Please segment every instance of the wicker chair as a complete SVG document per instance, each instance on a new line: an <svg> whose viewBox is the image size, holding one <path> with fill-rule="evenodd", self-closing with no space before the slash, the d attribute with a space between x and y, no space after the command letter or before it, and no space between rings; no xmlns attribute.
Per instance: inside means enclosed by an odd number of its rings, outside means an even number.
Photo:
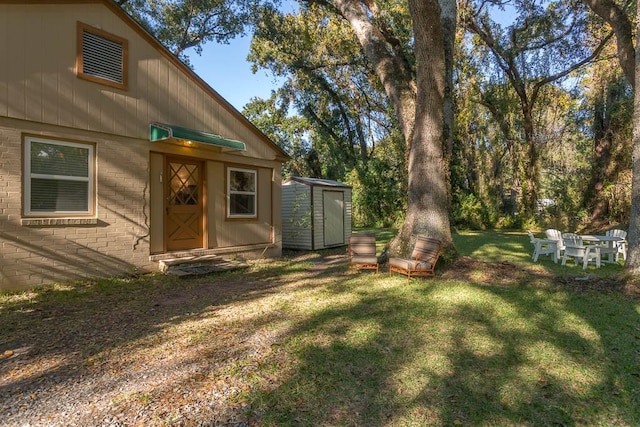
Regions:
<svg viewBox="0 0 640 427"><path fill-rule="evenodd" d="M370 269L375 270L377 274L379 270L379 263L376 254L376 242L375 235L370 233L359 233L357 234L353 234L349 237L348 250L350 265L360 269Z"/></svg>
<svg viewBox="0 0 640 427"><path fill-rule="evenodd" d="M407 282L410 282L411 277L420 276L433 276L435 271L435 267L442 250L442 244L441 240L422 236L418 236L410 259L400 258L390 258L389 263L389 274L396 272L407 276Z"/></svg>

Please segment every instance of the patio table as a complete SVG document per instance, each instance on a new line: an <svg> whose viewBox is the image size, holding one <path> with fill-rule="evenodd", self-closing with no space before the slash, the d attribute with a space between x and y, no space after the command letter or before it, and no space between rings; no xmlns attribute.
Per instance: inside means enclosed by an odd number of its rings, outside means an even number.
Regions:
<svg viewBox="0 0 640 427"><path fill-rule="evenodd" d="M604 262L615 264L615 254L617 250L614 246L614 242L622 241L623 239L619 237L615 236L599 235L580 235L583 241L592 244L607 244L599 251L603 254L607 253L607 261Z"/></svg>

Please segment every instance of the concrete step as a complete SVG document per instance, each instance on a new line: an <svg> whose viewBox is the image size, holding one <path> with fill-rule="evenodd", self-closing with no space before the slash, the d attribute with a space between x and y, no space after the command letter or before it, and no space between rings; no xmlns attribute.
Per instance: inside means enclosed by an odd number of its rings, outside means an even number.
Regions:
<svg viewBox="0 0 640 427"><path fill-rule="evenodd" d="M230 271L248 267L247 263L243 261L226 259L217 255L205 255L201 256L193 256L167 259L159 261L159 267L161 271L167 274L183 277L184 276L192 276L203 275L215 272Z"/></svg>

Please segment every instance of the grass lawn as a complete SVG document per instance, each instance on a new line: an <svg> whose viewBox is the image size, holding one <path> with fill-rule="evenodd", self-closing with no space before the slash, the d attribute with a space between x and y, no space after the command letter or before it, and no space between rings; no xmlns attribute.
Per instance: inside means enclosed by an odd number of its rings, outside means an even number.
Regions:
<svg viewBox="0 0 640 427"><path fill-rule="evenodd" d="M103 420L134 413L148 425L218 425L305 426L503 426L640 425L640 299L622 294L615 278L622 266L608 265L600 269L556 265L546 255L535 265L530 260L531 246L525 233L497 232L462 232L453 236L461 254L484 262L469 263L464 270L438 270L435 278L405 280L405 276L352 271L340 260L345 250L293 254L281 260L255 263L246 271L184 279L156 276L128 279L92 280L0 297L0 379L0 419L9 399L22 397L32 383L48 376L50 370L89 377L96 369L130 373L135 367L162 366L178 375L171 384L142 376L135 392L123 392L116 375L113 388L102 395L104 405L96 404L92 420ZM33 419L12 415L10 425L35 423ZM378 231L380 245L393 236L392 230ZM31 348L20 355L14 349ZM183 370L189 362L198 368Z"/></svg>

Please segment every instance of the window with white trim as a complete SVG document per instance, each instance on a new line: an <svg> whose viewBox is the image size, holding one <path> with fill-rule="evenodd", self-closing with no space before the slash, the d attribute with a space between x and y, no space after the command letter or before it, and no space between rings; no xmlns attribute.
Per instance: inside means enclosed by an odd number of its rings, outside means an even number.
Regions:
<svg viewBox="0 0 640 427"><path fill-rule="evenodd" d="M77 75L84 79L122 89L127 89L127 70L128 44L127 40L101 30L79 22L78 27Z"/></svg>
<svg viewBox="0 0 640 427"><path fill-rule="evenodd" d="M24 169L25 173L24 194L24 214L29 216L92 215L94 211L94 145L44 139L35 137L26 137L24 147Z"/></svg>
<svg viewBox="0 0 640 427"><path fill-rule="evenodd" d="M257 170L228 167L227 170L227 218L253 218L257 217Z"/></svg>

